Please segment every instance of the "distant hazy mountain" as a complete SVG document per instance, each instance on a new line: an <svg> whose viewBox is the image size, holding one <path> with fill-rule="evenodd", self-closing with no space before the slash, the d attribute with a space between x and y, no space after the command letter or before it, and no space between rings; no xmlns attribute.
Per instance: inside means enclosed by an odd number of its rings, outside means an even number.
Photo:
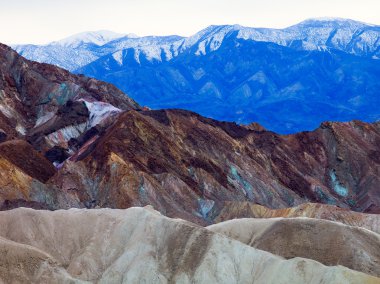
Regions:
<svg viewBox="0 0 380 284"><path fill-rule="evenodd" d="M88 40L79 41L77 36L72 39L44 46L15 46L16 50L29 59L51 63L113 83L142 104L155 108L171 108L175 107L189 109L214 118L242 123L257 121L269 129L284 133L313 129L323 120L345 120L358 119L371 121L380 119L380 81L380 27L344 19L313 19L285 29L248 28L236 25L232 26L211 26L188 38L175 36L163 37L143 37L129 36L117 37L109 41L99 41L97 36L82 35Z"/></svg>

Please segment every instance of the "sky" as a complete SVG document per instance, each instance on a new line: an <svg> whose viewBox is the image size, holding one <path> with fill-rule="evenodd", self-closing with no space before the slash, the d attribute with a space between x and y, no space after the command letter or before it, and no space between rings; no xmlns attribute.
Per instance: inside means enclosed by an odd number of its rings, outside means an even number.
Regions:
<svg viewBox="0 0 380 284"><path fill-rule="evenodd" d="M170 35L175 34L185 36L191 35L212 24L238 24L251 27L260 27L283 28L297 23L309 18L322 17L333 17L348 18L374 24L380 25L380 0L237 0L101 0L0 0L0 42L8 44L25 43L43 44L85 31L108 30L120 33L133 33L140 36L149 35Z"/></svg>

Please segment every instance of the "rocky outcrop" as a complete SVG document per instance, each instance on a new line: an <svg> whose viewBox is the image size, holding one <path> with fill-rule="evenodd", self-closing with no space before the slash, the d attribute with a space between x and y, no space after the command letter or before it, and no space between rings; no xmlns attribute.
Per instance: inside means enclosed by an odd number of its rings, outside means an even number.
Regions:
<svg viewBox="0 0 380 284"><path fill-rule="evenodd" d="M185 221L177 219L169 219L150 209L134 208L123 210L99 209L99 210L37 211L22 208L0 213L0 282L13 282L86 283L90 282L105 283L139 283L143 282L152 283L292 283L379 283L380 279L375 277L340 266L329 267L312 260L297 258L287 260L264 251L256 249Z"/></svg>
<svg viewBox="0 0 380 284"><path fill-rule="evenodd" d="M139 109L138 105L124 94L112 85L82 76L76 76L55 66L28 61L6 46L0 44L0 164L1 169L0 204L0 209L7 209L19 206L29 206L35 208L58 209L57 193L54 187L47 186L46 182L56 173L56 169L53 165L57 166L72 154L72 150L68 146L68 140L74 137L85 137L88 131L95 126L104 127L108 126L112 121L115 111L102 113L100 119L89 106L96 105L99 99L103 105L116 104L121 110Z"/></svg>
<svg viewBox="0 0 380 284"><path fill-rule="evenodd" d="M67 71L52 65L39 63L27 60L20 56L10 48L4 45L0 44L0 128L9 138L22 137L35 134L38 129L31 130L45 123L55 115L64 115L67 121L63 122L59 122L61 125L73 123L75 124L79 123L78 118L74 121L70 121L75 113L72 111L77 111L78 115L85 115L86 109L79 110L80 106L76 101L80 100L89 102L100 101L116 105L121 109L126 110L138 108L138 105L114 86L100 81L82 76L77 76L72 74ZM50 129L55 128L50 122ZM59 125L54 126L58 129Z"/></svg>

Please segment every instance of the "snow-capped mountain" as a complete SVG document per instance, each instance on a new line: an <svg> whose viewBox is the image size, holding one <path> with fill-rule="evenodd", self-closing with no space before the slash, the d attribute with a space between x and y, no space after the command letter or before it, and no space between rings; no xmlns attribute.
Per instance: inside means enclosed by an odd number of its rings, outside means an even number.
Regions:
<svg viewBox="0 0 380 284"><path fill-rule="evenodd" d="M196 53L200 54L204 54L206 49L213 51L219 47L225 36L233 32L237 34L237 38L262 42L269 42L288 47L300 50L319 50L334 49L339 50L356 55L376 58L380 58L380 27L351 20L339 19L324 18L320 19L310 19L285 29L250 28L237 25L231 26L212 26L185 40L184 42L196 44L198 48Z"/></svg>
<svg viewBox="0 0 380 284"><path fill-rule="evenodd" d="M88 32L80 33L58 41L56 41L46 45L17 45L11 46L21 55L35 61L57 65L70 70L74 70L95 60L104 54L97 48L117 38L125 37L127 35L115 33L110 31L97 31L95 32ZM131 35L131 37L136 37L135 35Z"/></svg>
<svg viewBox="0 0 380 284"><path fill-rule="evenodd" d="M16 46L16 50L29 59L55 64L80 73L113 83L141 103L154 108L171 108L175 107L189 109L214 118L245 123L255 120L272 130L284 133L316 128L322 120L342 120L359 119L372 121L380 119L380 112L376 106L380 104L379 86L380 66L380 27L350 20L323 18L308 20L284 29L250 28L237 25L211 26L187 38L178 36L148 37L122 36L106 41L112 37L103 36L104 41L90 35L76 37L44 46Z"/></svg>
<svg viewBox="0 0 380 284"><path fill-rule="evenodd" d="M115 39L120 38L125 36L132 37L139 37L133 34L128 35L116 33L111 31L102 30L102 31L85 32L77 34L55 42L52 42L51 45L58 45L68 47L72 47L74 48L80 46L78 45L87 44L94 44L100 46L101 46Z"/></svg>
<svg viewBox="0 0 380 284"><path fill-rule="evenodd" d="M16 45L12 46L19 54L27 58L38 62L42 62L57 65L70 71L73 71L86 65L94 61L103 56L128 48L133 48L141 51L147 54L152 54L151 59L159 58L161 51L161 47L167 46L169 48L171 43L175 42L182 37L177 36L151 37L139 37L134 34L128 34L124 35L106 31L100 31L98 32L88 32L75 35L62 40L56 41L46 45Z"/></svg>
<svg viewBox="0 0 380 284"><path fill-rule="evenodd" d="M105 56L78 70L78 72L113 83L142 104L155 108L181 108L195 111L203 115L222 120L228 120L246 124L255 120L267 128L278 132L285 133L316 128L320 122L327 120L342 121L357 119L372 121L380 119L380 97L379 92L380 60L356 56L335 50L327 51L296 50L271 43L242 40L233 33L225 37L219 48L213 52L209 52L209 48L206 44L205 53L198 54L198 47L182 53L170 61L152 61L141 53L137 63L134 49L123 50L116 59L114 54Z"/></svg>
<svg viewBox="0 0 380 284"><path fill-rule="evenodd" d="M146 55L149 60L167 61L190 49L194 50L195 55L202 55L209 51L214 51L219 48L226 36L232 33L236 33L239 39L269 42L299 50L317 50L336 49L355 55L376 58L380 58L380 26L376 26L346 19L322 18L308 20L284 29L251 28L238 25L211 26L187 38L176 36L159 36L139 37L133 34L124 35L108 31L87 32L78 34L46 45L17 45L11 46L19 53L29 59L36 61L54 64L72 71L80 68L106 55L116 53L115 57L120 57L121 51L132 48L136 51L136 62L141 53Z"/></svg>

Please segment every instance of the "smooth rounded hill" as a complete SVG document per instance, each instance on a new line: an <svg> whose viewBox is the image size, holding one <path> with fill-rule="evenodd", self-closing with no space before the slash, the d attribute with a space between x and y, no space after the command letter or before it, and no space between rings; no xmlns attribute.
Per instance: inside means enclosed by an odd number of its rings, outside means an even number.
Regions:
<svg viewBox="0 0 380 284"><path fill-rule="evenodd" d="M225 205L217 217L215 218L215 222L217 223L233 219L244 218L266 218L287 217L285 218L294 217L304 217L329 220L339 222L347 225L365 228L374 232L380 234L380 214L367 214L351 211L350 210L331 205L315 203L306 203L295 207L279 209L271 209L260 205L247 202L226 202Z"/></svg>
<svg viewBox="0 0 380 284"><path fill-rule="evenodd" d="M312 260L297 258L287 260L269 253L251 247L185 221L167 218L154 211L141 208L132 208L125 210L99 209L99 210L39 211L21 208L0 213L0 282L67 283L135 283L277 283L379 283L380 279L339 266L328 267Z"/></svg>
<svg viewBox="0 0 380 284"><path fill-rule="evenodd" d="M270 219L238 219L228 221L207 227L212 231L221 233L256 248L270 252L274 254L282 256L288 259L296 257L302 257L312 259L327 265L342 265L358 271L379 277L380 275L380 235L365 229L344 225L336 222L307 218L274 218Z"/></svg>

